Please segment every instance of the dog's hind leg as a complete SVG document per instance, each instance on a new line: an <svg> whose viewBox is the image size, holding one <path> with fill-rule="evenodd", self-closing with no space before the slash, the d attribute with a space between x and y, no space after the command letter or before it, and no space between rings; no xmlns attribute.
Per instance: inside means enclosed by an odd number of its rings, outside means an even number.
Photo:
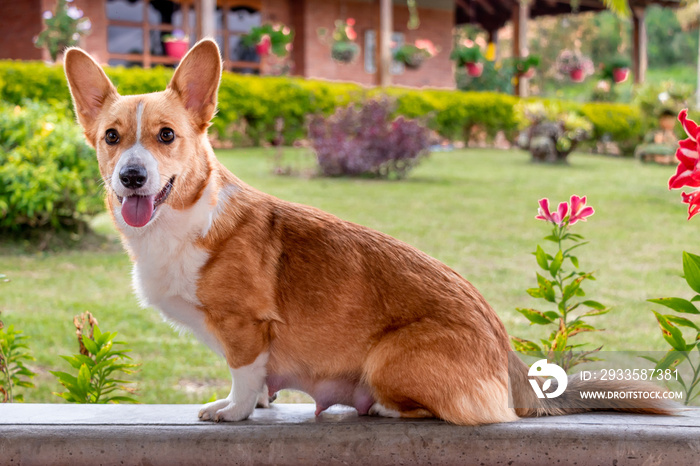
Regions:
<svg viewBox="0 0 700 466"><path fill-rule="evenodd" d="M471 425L511 421L518 418L508 402L507 351L500 345L495 345L482 336L478 337L469 329L449 328L435 323L417 322L386 334L370 350L365 367L365 380L370 387L377 402L371 409L371 413L390 417L438 417L454 424Z"/></svg>

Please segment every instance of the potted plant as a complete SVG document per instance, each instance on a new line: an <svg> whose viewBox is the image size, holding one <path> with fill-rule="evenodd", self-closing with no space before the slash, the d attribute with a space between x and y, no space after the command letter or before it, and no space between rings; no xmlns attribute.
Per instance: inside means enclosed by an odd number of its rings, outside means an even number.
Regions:
<svg viewBox="0 0 700 466"><path fill-rule="evenodd" d="M259 56L264 57L271 53L279 57L285 57L292 48L292 43L294 35L292 30L287 26L278 23L274 24L267 23L260 26L253 27L248 33L242 36L242 41L243 45L250 47L254 46Z"/></svg>
<svg viewBox="0 0 700 466"><path fill-rule="evenodd" d="M457 66L465 66L469 75L473 77L480 77L483 71L483 55L478 45L471 41L468 40L461 44L457 44L451 53L450 59L454 60Z"/></svg>
<svg viewBox="0 0 700 466"><path fill-rule="evenodd" d="M559 55L556 63L557 69L560 75L569 76L573 82L583 82L587 76L592 75L594 70L592 60L579 52L567 50L563 50Z"/></svg>
<svg viewBox="0 0 700 466"><path fill-rule="evenodd" d="M431 40L417 40L412 44L405 44L395 50L393 57L395 60L402 63L409 69L418 69L426 59L431 58L437 54L437 50Z"/></svg>
<svg viewBox="0 0 700 466"><path fill-rule="evenodd" d="M163 36L163 42L166 55L179 60L183 58L189 48L189 36L185 34L182 30L177 29L170 35Z"/></svg>
<svg viewBox="0 0 700 466"><path fill-rule="evenodd" d="M626 81L629 75L630 60L628 58L618 55L605 65L602 72L604 79L608 79L617 84Z"/></svg>
<svg viewBox="0 0 700 466"><path fill-rule="evenodd" d="M42 16L46 27L36 38L34 42L35 46L39 48L46 48L53 62L55 62L59 56L68 47L77 45L81 36L89 34L91 27L91 23L89 19L85 17L83 11L74 6L67 7L67 0L59 0L54 11L44 11Z"/></svg>
<svg viewBox="0 0 700 466"><path fill-rule="evenodd" d="M331 57L337 62L345 64L350 63L358 56L360 49L359 45L355 41L357 37L357 33L354 29L355 21L352 17L345 20L335 20L335 28L330 35L327 28L318 28L318 36L325 42L330 45L331 51Z"/></svg>
<svg viewBox="0 0 700 466"><path fill-rule="evenodd" d="M514 58L513 63L514 75L524 78L529 79L533 77L536 71L536 67L540 65L540 60L539 56L535 55L529 55L525 57Z"/></svg>

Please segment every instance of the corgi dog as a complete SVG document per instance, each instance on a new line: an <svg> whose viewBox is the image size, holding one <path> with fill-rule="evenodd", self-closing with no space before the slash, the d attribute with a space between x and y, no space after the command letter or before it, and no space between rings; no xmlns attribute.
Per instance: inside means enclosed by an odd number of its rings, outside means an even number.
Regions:
<svg viewBox="0 0 700 466"><path fill-rule="evenodd" d="M133 264L133 286L143 304L157 308L174 324L187 329L227 361L233 381L229 397L204 405L198 415L201 420L238 421L248 418L257 406L268 407L270 397L283 388L300 390L315 398L317 415L335 403L357 408L358 413L407 418L436 417L455 424L472 425L512 421L524 416L578 412L589 408L567 409L541 404L528 381L528 367L510 351L508 335L501 320L474 286L443 263L388 235L342 220L315 208L283 201L246 185L218 161L208 141L207 129L216 111L218 87L223 67L216 42L204 39L183 58L165 91L144 95L120 96L102 69L87 53L75 47L66 51L64 65L77 117L89 144L93 145L106 190L106 204ZM657 402L642 412L667 412L665 405ZM586 382L571 380L569 386L580 386ZM622 404L614 408L632 410Z"/></svg>

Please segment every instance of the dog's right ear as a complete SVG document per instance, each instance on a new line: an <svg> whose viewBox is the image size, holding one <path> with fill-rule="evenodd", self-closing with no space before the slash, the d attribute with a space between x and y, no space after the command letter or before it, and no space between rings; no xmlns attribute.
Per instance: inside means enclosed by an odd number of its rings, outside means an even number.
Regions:
<svg viewBox="0 0 700 466"><path fill-rule="evenodd" d="M106 102L117 97L118 93L101 67L85 52L78 48L71 48L65 53L64 68L78 119L84 129L88 141L94 146L95 140L96 120Z"/></svg>

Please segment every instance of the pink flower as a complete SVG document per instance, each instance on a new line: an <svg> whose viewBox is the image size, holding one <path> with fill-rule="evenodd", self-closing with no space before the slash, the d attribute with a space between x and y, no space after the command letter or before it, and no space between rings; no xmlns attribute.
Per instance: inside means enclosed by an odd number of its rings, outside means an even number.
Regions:
<svg viewBox="0 0 700 466"><path fill-rule="evenodd" d="M416 40L414 44L416 48L423 50L428 53L431 57L437 54L437 50L432 41L426 39L424 40Z"/></svg>
<svg viewBox="0 0 700 466"><path fill-rule="evenodd" d="M549 201L547 198L539 199L539 207L538 211L539 215L535 217L538 219L548 221L558 225L562 226L565 218L568 212L568 205L565 201L559 204L557 212L550 212L549 207Z"/></svg>
<svg viewBox="0 0 700 466"><path fill-rule="evenodd" d="M355 19L353 18L347 18L346 23L350 26L354 26L355 24Z"/></svg>
<svg viewBox="0 0 700 466"><path fill-rule="evenodd" d="M698 151L698 135L700 129L694 121L687 118L687 109L683 109L679 114L678 119L682 124L685 131L689 137L679 142L679 146L676 152L676 156L679 162L676 172L669 180L669 189L677 189L685 186L696 187L700 187L700 171L698 168L698 162L700 158Z"/></svg>
<svg viewBox="0 0 700 466"><path fill-rule="evenodd" d="M357 35L355 31L352 26L352 25L347 24L349 25L346 28L346 34L348 38L350 41L354 41L357 37Z"/></svg>
<svg viewBox="0 0 700 466"><path fill-rule="evenodd" d="M576 195L572 195L570 199L571 211L569 222L570 226L574 224L580 220L585 221L586 217L588 217L594 214L594 210L591 206L586 206L586 198L585 196L581 198Z"/></svg>

